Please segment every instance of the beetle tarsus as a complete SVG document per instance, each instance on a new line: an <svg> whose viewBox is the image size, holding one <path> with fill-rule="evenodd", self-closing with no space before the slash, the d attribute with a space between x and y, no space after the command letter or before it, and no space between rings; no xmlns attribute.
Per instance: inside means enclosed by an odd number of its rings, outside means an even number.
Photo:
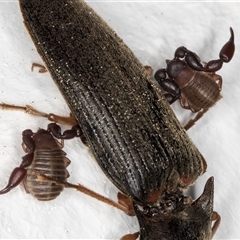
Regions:
<svg viewBox="0 0 240 240"><path fill-rule="evenodd" d="M136 232L132 234L128 234L120 238L120 240L136 240L138 238L139 234L139 232Z"/></svg>
<svg viewBox="0 0 240 240"><path fill-rule="evenodd" d="M35 68L39 68L38 72L41 73L46 73L47 71L47 69L44 65L36 63L33 63L31 69L32 72L34 69Z"/></svg>
<svg viewBox="0 0 240 240"><path fill-rule="evenodd" d="M126 209L125 213L130 216L135 216L135 212L133 206L133 204L131 198L130 198L124 194L123 194L120 192L119 191L117 195L118 199L118 203L125 207Z"/></svg>

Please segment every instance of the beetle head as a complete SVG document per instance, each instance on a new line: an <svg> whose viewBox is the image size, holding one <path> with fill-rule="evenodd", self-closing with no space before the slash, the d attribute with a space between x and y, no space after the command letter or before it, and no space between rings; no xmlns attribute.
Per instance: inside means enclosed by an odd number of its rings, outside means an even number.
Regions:
<svg viewBox="0 0 240 240"><path fill-rule="evenodd" d="M202 194L197 200L193 201L188 197L183 196L182 192L170 193L164 194L155 206L149 205L142 208L135 204L133 205L140 224L140 240L152 240L156 239L169 240L204 240L211 239L212 235L211 225L212 227L213 201L213 192L214 188L213 183L213 177L208 179Z"/></svg>

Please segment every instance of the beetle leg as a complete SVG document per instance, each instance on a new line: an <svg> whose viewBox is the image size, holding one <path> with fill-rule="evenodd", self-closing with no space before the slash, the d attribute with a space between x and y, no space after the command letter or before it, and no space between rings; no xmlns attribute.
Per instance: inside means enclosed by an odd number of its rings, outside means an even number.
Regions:
<svg viewBox="0 0 240 240"><path fill-rule="evenodd" d="M78 123L73 115L70 112L70 116L66 117L67 116L62 116L56 115L52 113L49 113L47 117L49 121L55 122L60 124L64 124L74 126L72 125L77 125Z"/></svg>
<svg viewBox="0 0 240 240"><path fill-rule="evenodd" d="M76 125L78 124L75 118L70 114L70 116L68 117L56 115L52 113L47 114L49 113L42 112L29 105L23 106L25 107L21 106L12 105L4 103L2 103L0 104L0 108L1 108L5 110L14 110L23 111L31 115L47 118L49 120L53 122L56 122L60 124L73 125L71 126Z"/></svg>
<svg viewBox="0 0 240 240"><path fill-rule="evenodd" d="M125 211L126 214L130 216L135 216L135 210L134 212L133 204L131 198L130 198L124 194L123 194L120 192L119 191L117 195L118 199L118 203L125 207L126 207L127 211Z"/></svg>
<svg viewBox="0 0 240 240"><path fill-rule="evenodd" d="M47 72L47 70L45 66L41 64L35 63L33 63L31 69L32 72L34 69L35 68L39 68L39 73L43 73Z"/></svg>
<svg viewBox="0 0 240 240"><path fill-rule="evenodd" d="M135 232L137 233L129 234L128 234L120 238L120 240L136 240L138 238L139 234L139 232Z"/></svg>
<svg viewBox="0 0 240 240"><path fill-rule="evenodd" d="M80 137L82 141L85 145L87 145L87 141L78 123L74 117L70 114L70 116L68 117L61 116L50 113L49 114L38 110L29 105L24 106L26 107L20 106L12 105L4 103L0 103L0 108L4 109L5 110L14 110L23 111L31 115L32 115L40 117L44 117L48 119L49 121L56 122L60 124L64 124L73 126L71 130L66 130L62 135L60 130L58 133L54 134L55 131L52 132L55 137L62 139L70 139L76 137ZM25 152L26 151L24 147L23 147ZM54 126L53 129L55 129Z"/></svg>
<svg viewBox="0 0 240 240"><path fill-rule="evenodd" d="M145 67L144 65L144 68L148 75L152 77L153 73L153 68L150 66L146 65Z"/></svg>
<svg viewBox="0 0 240 240"><path fill-rule="evenodd" d="M52 178L43 174L38 174L38 176L37 176L39 181L51 182L57 185L60 185L66 188L73 188L81 192L98 200L114 207L128 214L128 210L127 207L112 200L103 196L103 195L97 193L91 190L80 184L75 185L65 181L61 181L58 179Z"/></svg>
<svg viewBox="0 0 240 240"><path fill-rule="evenodd" d="M3 110L12 110L23 111L31 115L44 117L48 117L48 114L44 113L45 112L41 112L37 110L31 106L27 105L25 107L13 105L8 104L4 103L1 103L0 106Z"/></svg>
<svg viewBox="0 0 240 240"><path fill-rule="evenodd" d="M212 237L213 237L219 226L221 221L221 217L218 213L214 211L212 214L212 221L215 221L212 227Z"/></svg>

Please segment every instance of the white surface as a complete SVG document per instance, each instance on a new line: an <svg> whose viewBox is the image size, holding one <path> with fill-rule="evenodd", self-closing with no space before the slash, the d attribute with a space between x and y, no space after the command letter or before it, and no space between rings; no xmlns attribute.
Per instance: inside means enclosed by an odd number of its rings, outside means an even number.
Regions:
<svg viewBox="0 0 240 240"><path fill-rule="evenodd" d="M239 179L240 165L240 118L239 43L240 7L239 3L198 3L124 2L95 2L91 1L90 5L103 17L124 40L145 65L150 65L155 69L165 66L165 59L171 59L176 48L183 45L199 54L203 61L218 58L218 54L223 44L228 40L230 35L229 29L231 25L235 31L236 47L236 53L231 63L225 64L220 72L223 78L223 98L189 132L191 137L208 162L208 168L206 174L197 181L198 196L203 189L206 179L210 176L215 176L215 210L219 212L222 217L222 221L214 239L240 239L239 223L240 219L239 199L240 195ZM31 196L26 194L22 184L9 193L0 197L0 238L59 238L118 239L126 233L138 231L138 224L135 218L129 217L117 210L98 202L71 189L67 189L53 202L39 202ZM41 110L58 114L69 115L69 110L49 75L29 71L33 62L42 63L23 25L21 15L17 1L0 1L0 60L0 102L24 105L29 104ZM39 127L45 128L48 122L40 118L36 118L20 112L0 111L0 189L4 187L13 168L19 165L24 154L21 145L21 132L27 128L31 128L34 132ZM65 150L72 162L68 168L71 175L69 181L75 183L80 182L90 188L111 198L116 199L117 190L102 173L97 165L91 158L79 140L65 141ZM186 119L190 116L188 111L182 111L176 102L174 109L182 119Z"/></svg>

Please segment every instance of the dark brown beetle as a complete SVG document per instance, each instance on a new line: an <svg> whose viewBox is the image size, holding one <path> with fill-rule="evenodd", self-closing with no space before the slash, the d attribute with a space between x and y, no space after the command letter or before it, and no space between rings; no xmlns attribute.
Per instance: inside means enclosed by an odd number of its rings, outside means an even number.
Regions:
<svg viewBox="0 0 240 240"><path fill-rule="evenodd" d="M206 170L207 165L204 159L176 118L156 83L146 72L143 66L131 51L108 25L83 1L75 0L19 0L24 22L35 45L47 68L66 100L74 116L80 125L87 140L90 149L97 162L107 176L133 203L133 207L140 224L140 239L176 239L195 240L210 239L214 233L220 221L220 217L213 211L213 178L209 179L200 198L194 201L184 195L184 190L196 181ZM124 238L136 238L138 233ZM215 221L212 229L212 221Z"/></svg>
<svg viewBox="0 0 240 240"><path fill-rule="evenodd" d="M54 138L63 139L70 139L76 137L80 137L82 133L78 126L73 126L71 130L67 130L61 134L61 129L56 123L49 123L47 130L40 129L34 134L31 129L24 130L22 134L23 142L23 149L28 153L22 159L21 165L13 170L10 177L7 185L4 189L0 191L0 194L5 194L15 187L24 179L24 186L27 193L29 193L39 200L44 201L53 200L60 194L64 187L53 183L39 180L37 175L42 174L60 181L66 181L66 179L69 175L66 168L70 163L70 159L66 158L66 153L62 149L61 144Z"/></svg>
<svg viewBox="0 0 240 240"><path fill-rule="evenodd" d="M186 109L190 109L193 113L198 112L197 116L193 119L189 121L185 127L186 130L190 128L201 116L221 98L220 93L222 86L222 77L214 73L221 69L223 64L230 62L234 54L235 47L234 42L234 33L231 27L230 29L231 37L227 43L222 48L219 54L219 59L210 61L202 64L198 55L184 47L179 47L175 52L173 60L166 60L167 65L166 69L159 69L154 75L155 78L160 85L162 89L166 91L164 95L170 104L179 99L182 107Z"/></svg>

